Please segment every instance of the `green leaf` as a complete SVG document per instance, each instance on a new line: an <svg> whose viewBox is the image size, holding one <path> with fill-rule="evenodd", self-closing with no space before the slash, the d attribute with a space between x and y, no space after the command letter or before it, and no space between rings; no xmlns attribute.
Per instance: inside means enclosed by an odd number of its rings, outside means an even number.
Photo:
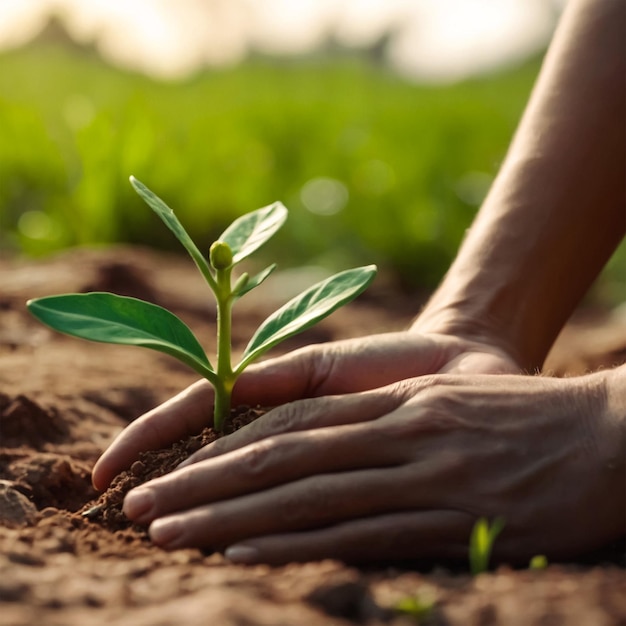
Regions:
<svg viewBox="0 0 626 626"><path fill-rule="evenodd" d="M174 234L188 252L209 284L215 287L215 282L210 269L209 264L179 221L170 207L147 187L133 176L131 176L130 181L133 187L142 198L153 210Z"/></svg>
<svg viewBox="0 0 626 626"><path fill-rule="evenodd" d="M175 315L162 307L133 298L102 292L81 294L66 294L35 299L27 302L27 307L37 319L54 329L73 336L99 342L139 346L155 350L176 357L210 380L215 377L212 367L203 349L187 325Z"/></svg>
<svg viewBox="0 0 626 626"><path fill-rule="evenodd" d="M272 264L272 265L266 268L252 278L248 279L246 283L239 289L234 294L235 299L239 299L244 295L261 284L276 268L276 264Z"/></svg>
<svg viewBox="0 0 626 626"><path fill-rule="evenodd" d="M276 233L287 219L287 210L280 202L276 202L271 205L246 214L235 220L220 236L219 240L228 243L233 253L233 264L238 263L255 251Z"/></svg>
<svg viewBox="0 0 626 626"><path fill-rule="evenodd" d="M469 549L469 554L470 568L473 576L488 570L490 557L496 537L498 536L504 527L504 520L500 517L496 517L490 526L487 518L481 517L476 522L473 527L470 538Z"/></svg>
<svg viewBox="0 0 626 626"><path fill-rule="evenodd" d="M470 567L473 575L486 571L485 554L488 535L488 521L481 517L474 524L470 538L469 553Z"/></svg>
<svg viewBox="0 0 626 626"><path fill-rule="evenodd" d="M371 265L341 272L313 286L287 303L263 322L246 347L240 363L236 366L235 370L238 374L252 361L278 343L308 328L363 292L376 276L377 266Z"/></svg>

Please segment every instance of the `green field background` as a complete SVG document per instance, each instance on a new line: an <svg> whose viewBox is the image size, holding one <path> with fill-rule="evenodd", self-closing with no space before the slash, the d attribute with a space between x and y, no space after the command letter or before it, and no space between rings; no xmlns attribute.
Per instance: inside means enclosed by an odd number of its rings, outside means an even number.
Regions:
<svg viewBox="0 0 626 626"><path fill-rule="evenodd" d="M332 269L373 262L396 276L402 285L431 288L441 278L499 167L540 66L539 58L499 73L448 86L422 86L403 79L375 60L344 53L286 60L254 58L233 67L207 70L181 82L160 82L108 66L93 53L62 44L42 43L0 55L0 249L7 254L43 255L69 246L128 242L176 250L177 243L132 190L127 179L132 173L160 195L175 211L202 250L237 216L280 199L290 209L290 221L264 252L285 267L316 263ZM596 290L598 297L615 304L623 295L626 256L622 247Z"/></svg>

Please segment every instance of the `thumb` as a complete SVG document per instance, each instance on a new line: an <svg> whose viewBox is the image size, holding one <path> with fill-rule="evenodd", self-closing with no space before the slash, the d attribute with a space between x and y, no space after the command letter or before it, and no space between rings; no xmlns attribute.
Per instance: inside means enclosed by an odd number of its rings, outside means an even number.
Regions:
<svg viewBox="0 0 626 626"><path fill-rule="evenodd" d="M436 373L441 367L452 347L452 343L421 335L404 332L391 332L321 344L311 345L250 367L237 381L233 394L234 403L243 404L260 404L272 406L304 398L354 393L382 387L409 378Z"/></svg>
<svg viewBox="0 0 626 626"><path fill-rule="evenodd" d="M92 483L99 490L105 489L119 472L129 467L138 457L141 452L167 447L177 441L199 432L212 422L212 408L214 400L213 388L207 380L200 380L175 396L136 419L123 430L97 461L92 471ZM248 404L252 405L275 406L306 395L316 377L315 370L318 359L312 350L283 356L251 367L240 377L233 393L233 405Z"/></svg>

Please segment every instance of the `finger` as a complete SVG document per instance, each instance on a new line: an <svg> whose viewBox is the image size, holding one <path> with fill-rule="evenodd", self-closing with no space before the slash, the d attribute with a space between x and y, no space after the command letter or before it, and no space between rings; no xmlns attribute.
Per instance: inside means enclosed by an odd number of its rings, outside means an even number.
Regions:
<svg viewBox="0 0 626 626"><path fill-rule="evenodd" d="M402 510L415 510L446 506L447 495L443 496L437 492L438 480L430 481L446 472L436 461L423 466L423 471L411 465L373 469L364 469L308 477L251 494L215 502L155 519L150 526L149 532L154 542L166 548L197 547L218 548L251 537L318 528L342 521Z"/></svg>
<svg viewBox="0 0 626 626"><path fill-rule="evenodd" d="M397 409L407 396L399 387L390 386L383 389L341 396L332 396L296 401L277 407L253 422L226 437L221 438L199 450L178 466L180 468L239 449L254 442L289 432L312 430L334 426L365 422L374 420Z"/></svg>
<svg viewBox="0 0 626 626"><path fill-rule="evenodd" d="M244 373L236 384L233 396L235 401L248 404L255 402L270 406L301 398L353 393L381 387L405 379L437 372L450 357L450 352L459 350L449 338L434 338L405 332L394 332L308 346L252 367Z"/></svg>
<svg viewBox="0 0 626 626"><path fill-rule="evenodd" d="M92 472L92 482L95 488L101 490L105 489L116 475L134 462L140 452L166 447L177 441L200 431L204 427L211 424L214 395L213 387L205 380L200 380L166 402L145 414L125 428L98 460ZM310 368L314 368L317 360L303 352L285 356L250 367L240 378L233 395L233 404L247 404L269 406L300 397L305 393L312 377Z"/></svg>
<svg viewBox="0 0 626 626"><path fill-rule="evenodd" d="M116 475L134 462L140 452L166 447L179 440L198 432L204 427L211 424L214 395L213 387L205 380L200 380L166 402L145 414L125 428L98 460L92 472L92 483L97 490L105 489ZM315 370L320 359L319 350L315 349L297 351L250 367L240 378L233 393L233 405L246 404L270 406L305 396L316 378Z"/></svg>
<svg viewBox="0 0 626 626"><path fill-rule="evenodd" d="M175 511L183 510L269 488L313 475L367 468L384 467L401 463L402 459L397 449L392 446L380 446L381 434L376 426L358 424L298 433L290 433L267 439L233 452L202 462L153 480L130 492L125 499L124 513L136 523L148 523L154 519Z"/></svg>
<svg viewBox="0 0 626 626"><path fill-rule="evenodd" d="M428 511L409 511L351 520L325 528L302 532L254 537L228 547L224 556L236 563L247 564L264 563L276 565L333 558L349 563L434 559L467 560L469 538L475 519L467 513L447 510Z"/></svg>
<svg viewBox="0 0 626 626"><path fill-rule="evenodd" d="M233 562L243 564L265 563L273 565L320 560L330 558L353 564L372 562L391 561L446 560L468 562L471 531L478 517L463 511L449 510L430 510L426 511L407 511L351 520L320 529L255 537L233 544L226 549L225 556ZM559 553L552 553L550 546L542 545L540 541L527 540L507 524L494 543L490 561L494 566L501 562L511 565L528 563L528 559L537 553L546 554L550 559L559 557Z"/></svg>
<svg viewBox="0 0 626 626"><path fill-rule="evenodd" d="M128 467L136 460L140 452L166 447L183 438L201 431L202 425L210 422L210 412L213 402L213 389L207 381L202 380L192 385L163 404L140 417L125 428L97 461L92 472L92 483L97 490L104 490L117 474Z"/></svg>
<svg viewBox="0 0 626 626"><path fill-rule="evenodd" d="M187 547L203 547L216 549L250 537L315 528L346 519L384 512L387 507L406 504L406 494L399 493L399 489L393 489L396 500L393 504L389 496L389 474L382 475L374 470L363 470L325 476L311 477L256 493L197 507L184 512L158 518L151 523L149 530L150 536L156 544L169 549Z"/></svg>
<svg viewBox="0 0 626 626"><path fill-rule="evenodd" d="M426 337L404 333L388 333L365 338L353 339L306 347L250 367L239 378L233 392L233 404L274 406L302 398L326 395L351 393L379 387L410 377L436 371L444 354L440 344ZM130 466L140 452L169 446L175 441L196 433L212 421L213 390L209 383L202 380L135 421L122 432L98 461L92 473L92 482L97 489L105 489L119 472Z"/></svg>

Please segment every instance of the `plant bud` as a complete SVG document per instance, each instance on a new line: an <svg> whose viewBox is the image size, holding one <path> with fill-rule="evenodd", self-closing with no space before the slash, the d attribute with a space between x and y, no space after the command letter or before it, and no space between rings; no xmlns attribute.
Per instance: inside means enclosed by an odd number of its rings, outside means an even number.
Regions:
<svg viewBox="0 0 626 626"><path fill-rule="evenodd" d="M233 255L230 247L226 242L220 241L216 241L211 245L209 255L210 262L214 269L219 270L224 270L231 266L233 262Z"/></svg>

